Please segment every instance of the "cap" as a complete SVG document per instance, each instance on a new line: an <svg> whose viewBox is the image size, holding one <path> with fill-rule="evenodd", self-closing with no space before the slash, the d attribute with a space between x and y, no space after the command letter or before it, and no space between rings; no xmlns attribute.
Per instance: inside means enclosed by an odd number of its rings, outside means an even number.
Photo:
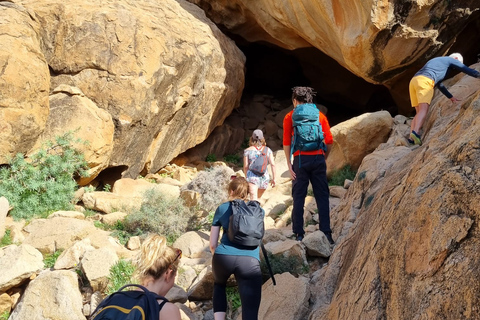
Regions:
<svg viewBox="0 0 480 320"><path fill-rule="evenodd" d="M252 138L255 140L260 140L264 138L263 135L263 134L262 130L258 129L257 129L255 130L254 130L252 134Z"/></svg>

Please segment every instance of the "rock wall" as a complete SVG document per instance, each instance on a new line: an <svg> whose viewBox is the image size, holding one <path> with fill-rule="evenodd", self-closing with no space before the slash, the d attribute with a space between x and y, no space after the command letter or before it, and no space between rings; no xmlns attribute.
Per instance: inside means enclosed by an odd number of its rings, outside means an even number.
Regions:
<svg viewBox="0 0 480 320"><path fill-rule="evenodd" d="M101 164L98 156L88 160L94 176L101 167L126 166L125 176L137 176L140 171L156 172L177 155L203 141L239 104L244 82L244 57L232 41L223 35L214 24L207 19L201 9L185 1L92 1L31 1L1 2L0 9L9 19L2 20L2 43L12 44L1 48L0 65L4 66L0 75L0 85L5 86L1 96L3 130L0 145L2 163L11 154L29 151L44 130L48 115L52 114L58 121L50 121L49 131L41 140L53 132L81 129L90 122L88 118L77 118L73 112L62 112L61 106L77 104L79 94L90 100L91 108L105 110L112 119L105 125L114 127L113 135L104 133L92 136L92 144L99 146L92 153L105 153ZM53 109L48 100L53 91L68 93L62 99L52 98L58 108Z"/></svg>
<svg viewBox="0 0 480 320"><path fill-rule="evenodd" d="M241 0L188 0L199 5L215 23L222 25L232 33L240 36L250 42L266 42L290 50L312 47L316 48L335 60L342 66L357 76L371 83L386 85L399 106L408 106L408 97L405 93L411 73L410 67L417 63L421 65L428 59L445 53L468 23L478 18L480 14L480 2L472 0L449 1L431 0L358 1L314 0L286 1L264 0L255 1ZM345 96L350 96L340 88L335 88ZM461 43L460 46L468 47L469 43ZM312 69L305 66L305 73ZM315 63L315 58L306 63ZM402 77L403 72L407 73L406 78ZM361 97L366 95L360 91Z"/></svg>
<svg viewBox="0 0 480 320"><path fill-rule="evenodd" d="M409 148L398 144L394 137L363 160L352 187L347 192L346 199L331 214L335 234L339 237L327 267L319 271L313 279L315 304L308 319L480 319L479 270L480 258L477 251L480 244L480 231L477 223L480 218L479 202L480 152L480 80L460 74L449 83L452 94L463 98L463 103L453 104L438 92L433 101L423 130L423 146ZM480 65L476 63L475 68L480 70Z"/></svg>

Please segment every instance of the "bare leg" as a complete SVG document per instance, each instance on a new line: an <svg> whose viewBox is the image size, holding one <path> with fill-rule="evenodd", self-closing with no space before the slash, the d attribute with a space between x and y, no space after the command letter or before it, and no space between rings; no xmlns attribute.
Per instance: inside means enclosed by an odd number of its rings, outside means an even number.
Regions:
<svg viewBox="0 0 480 320"><path fill-rule="evenodd" d="M428 103L420 103L416 109L417 113L414 118L412 122L412 131L414 131L418 134L423 125L424 122L428 111L429 105Z"/></svg>
<svg viewBox="0 0 480 320"><path fill-rule="evenodd" d="M414 131L415 126L417 121L416 122L417 118L417 117L419 110L418 106L413 107L415 108L416 112L414 117L411 123L411 128L410 132Z"/></svg>
<svg viewBox="0 0 480 320"><path fill-rule="evenodd" d="M258 188L255 184L249 183L249 188L250 200L257 200L257 192Z"/></svg>
<svg viewBox="0 0 480 320"><path fill-rule="evenodd" d="M260 199L266 190L267 189L258 189L258 199Z"/></svg>

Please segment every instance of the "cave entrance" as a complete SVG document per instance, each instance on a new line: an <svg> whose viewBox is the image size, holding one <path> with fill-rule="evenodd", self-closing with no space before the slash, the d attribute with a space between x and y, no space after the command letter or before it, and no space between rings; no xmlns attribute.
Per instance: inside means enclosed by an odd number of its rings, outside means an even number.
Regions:
<svg viewBox="0 0 480 320"><path fill-rule="evenodd" d="M236 44L246 56L246 70L244 96L248 97L257 94L263 94L270 95L279 100L291 99L291 88L295 86L312 86L317 92L316 102L327 107L329 122L333 125L364 113L382 110L387 110L394 116L398 113L398 109L388 90L385 86L372 84L356 76L344 68L334 60L315 48L306 48L289 51L269 44L261 43L247 43L243 42Z"/></svg>

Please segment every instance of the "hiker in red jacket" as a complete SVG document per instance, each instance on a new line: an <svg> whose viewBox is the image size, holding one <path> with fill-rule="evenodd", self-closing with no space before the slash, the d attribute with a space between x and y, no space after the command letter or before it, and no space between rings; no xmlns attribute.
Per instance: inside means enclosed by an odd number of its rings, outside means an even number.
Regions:
<svg viewBox="0 0 480 320"><path fill-rule="evenodd" d="M285 116L283 123L283 146L289 169L292 179L292 194L293 200L292 223L292 228L297 240L301 241L305 235L304 226L304 205L309 183L311 183L318 210L319 218L319 228L326 236L330 244L334 244L330 223L329 190L326 172L326 161L333 139L327 119L319 110L319 120L323 134L323 141L319 141L325 145L325 150L320 146L314 150L310 151L296 151L292 154L294 158L292 166L291 159L291 147L294 134L292 116L295 109L299 106L307 104L311 104L315 106L312 102L316 93L309 87L294 87L292 97L294 109Z"/></svg>

